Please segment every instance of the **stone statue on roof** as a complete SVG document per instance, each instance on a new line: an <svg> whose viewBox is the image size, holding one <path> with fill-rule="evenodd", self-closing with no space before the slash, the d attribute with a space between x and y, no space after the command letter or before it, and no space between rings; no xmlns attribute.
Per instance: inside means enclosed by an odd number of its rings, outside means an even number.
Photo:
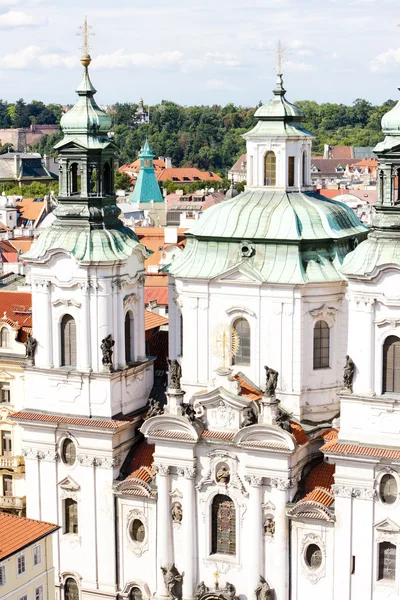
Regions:
<svg viewBox="0 0 400 600"><path fill-rule="evenodd" d="M26 353L25 352L25 357L30 361L33 366L34 364L34 358L37 345L37 341L29 332L25 343Z"/></svg>
<svg viewBox="0 0 400 600"><path fill-rule="evenodd" d="M250 407L245 407L243 410L243 420L240 425L241 429L242 428L256 424L258 420L256 415L252 408L249 406Z"/></svg>
<svg viewBox="0 0 400 600"><path fill-rule="evenodd" d="M180 381L182 376L181 364L175 359L170 360L169 358L168 360L170 379L170 387L173 389L181 389Z"/></svg>
<svg viewBox="0 0 400 600"><path fill-rule="evenodd" d="M255 593L257 600L268 600L272 599L272 591L268 583L263 576L260 576L260 583L258 587L256 588Z"/></svg>
<svg viewBox="0 0 400 600"><path fill-rule="evenodd" d="M347 390L352 393L353 389L353 381L355 369L355 364L353 360L351 359L349 355L346 355L346 363L344 369L343 382L343 386L345 390Z"/></svg>
<svg viewBox="0 0 400 600"><path fill-rule="evenodd" d="M265 396L270 397L274 397L278 381L279 373L275 370L267 366L264 367L266 374L266 385Z"/></svg>

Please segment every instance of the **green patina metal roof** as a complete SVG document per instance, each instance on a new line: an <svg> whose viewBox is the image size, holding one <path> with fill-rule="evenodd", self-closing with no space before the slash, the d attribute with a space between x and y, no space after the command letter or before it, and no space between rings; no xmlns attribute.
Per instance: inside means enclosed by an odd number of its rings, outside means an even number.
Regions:
<svg viewBox="0 0 400 600"><path fill-rule="evenodd" d="M154 155L150 147L147 139L139 155L140 161L140 168L133 193L129 201L133 203L148 203L152 202L159 203L164 202L164 199L157 181L154 170L153 161Z"/></svg>
<svg viewBox="0 0 400 600"><path fill-rule="evenodd" d="M371 233L367 239L357 246L355 250L346 256L341 269L344 275L365 278L372 278L381 267L400 266L400 238L384 237Z"/></svg>
<svg viewBox="0 0 400 600"><path fill-rule="evenodd" d="M275 97L267 104L260 107L256 112L254 116L258 121L255 127L249 132L242 136L246 139L264 137L268 136L279 137L316 137L300 124L305 115L300 108L288 102L285 96L286 92L283 86L282 74L278 74L277 78L276 87L273 92Z"/></svg>
<svg viewBox="0 0 400 600"><path fill-rule="evenodd" d="M225 201L207 210L202 217L187 234L188 242L185 249L172 265L170 270L176 278L216 278L233 269L245 270L249 277L261 282L299 284L313 282L336 281L344 278L339 269L349 249L349 238L365 237L368 228L361 224L352 210L342 203L325 198L315 193L291 192L274 189L249 190L230 200ZM254 244L254 254L246 258L241 255L241 246L244 241Z"/></svg>

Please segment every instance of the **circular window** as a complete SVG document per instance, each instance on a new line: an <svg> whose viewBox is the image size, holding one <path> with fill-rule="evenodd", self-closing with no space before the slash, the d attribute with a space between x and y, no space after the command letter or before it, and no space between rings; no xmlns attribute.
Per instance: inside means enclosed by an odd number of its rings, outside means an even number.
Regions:
<svg viewBox="0 0 400 600"><path fill-rule="evenodd" d="M71 466L75 463L76 459L76 448L74 443L71 439L67 439L63 441L62 450L62 459L64 463L70 466Z"/></svg>
<svg viewBox="0 0 400 600"><path fill-rule="evenodd" d="M138 519L134 519L131 526L130 531L132 539L136 542L140 543L144 541L145 537L145 526L142 521Z"/></svg>
<svg viewBox="0 0 400 600"><path fill-rule="evenodd" d="M305 557L307 565L312 569L317 569L321 566L322 562L322 553L320 548L315 544L310 544L306 550Z"/></svg>
<svg viewBox="0 0 400 600"><path fill-rule="evenodd" d="M393 475L386 474L381 478L380 485L380 498L383 503L388 504L392 504L396 502L398 495L398 487L396 479Z"/></svg>

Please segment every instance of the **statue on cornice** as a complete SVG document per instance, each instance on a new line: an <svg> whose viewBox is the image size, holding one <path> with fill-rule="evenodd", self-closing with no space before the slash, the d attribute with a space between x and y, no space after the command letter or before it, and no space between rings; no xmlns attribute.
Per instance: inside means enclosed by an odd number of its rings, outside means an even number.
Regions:
<svg viewBox="0 0 400 600"><path fill-rule="evenodd" d="M113 346L115 345L115 341L112 339L112 335L110 334L105 338L103 339L101 343L102 359L102 364L105 366L110 367L112 366L112 362Z"/></svg>
<svg viewBox="0 0 400 600"><path fill-rule="evenodd" d="M169 387L173 389L180 390L181 388L180 382L182 375L181 365L179 363L177 359L168 360L170 379L170 385Z"/></svg>
<svg viewBox="0 0 400 600"><path fill-rule="evenodd" d="M227 485L229 483L230 479L230 470L224 465L222 465L218 470L216 474L216 481L223 484Z"/></svg>
<svg viewBox="0 0 400 600"><path fill-rule="evenodd" d="M344 389L349 391L351 394L353 390L353 381L355 369L355 364L353 360L351 359L349 355L346 355L346 363L344 368L343 385Z"/></svg>
<svg viewBox="0 0 400 600"><path fill-rule="evenodd" d="M190 422L193 422L196 418L195 410L192 404L188 403L182 405L182 415L186 417Z"/></svg>
<svg viewBox="0 0 400 600"><path fill-rule="evenodd" d="M25 357L30 361L33 366L34 364L34 358L37 345L37 340L29 333L27 337L27 339L25 343L26 352Z"/></svg>
<svg viewBox="0 0 400 600"><path fill-rule="evenodd" d="M251 407L245 407L243 410L243 420L240 425L241 428L247 427L256 424L258 421L257 417L255 413Z"/></svg>
<svg viewBox="0 0 400 600"><path fill-rule="evenodd" d="M255 593L257 600L270 600L272 597L272 591L268 583L263 576L260 576L260 583L258 587L256 588Z"/></svg>
<svg viewBox="0 0 400 600"><path fill-rule="evenodd" d="M166 567L161 567L164 579L165 585L167 589L169 594L170 600L181 600L182 596L182 582L183 578L177 569L174 562Z"/></svg>
<svg viewBox="0 0 400 600"><path fill-rule="evenodd" d="M183 516L183 512L182 507L180 503L175 503L172 508L171 510L171 514L173 523L179 524L182 522Z"/></svg>
<svg viewBox="0 0 400 600"><path fill-rule="evenodd" d="M149 409L146 416L146 419L163 414L163 409L160 404L159 400L158 400L154 398L150 398L149 401Z"/></svg>
<svg viewBox="0 0 400 600"><path fill-rule="evenodd" d="M276 424L285 431L289 432L287 433L292 433L292 429L290 421L290 419L292 415L283 410L279 408L278 413L276 419Z"/></svg>
<svg viewBox="0 0 400 600"><path fill-rule="evenodd" d="M274 397L276 389L278 382L279 373L275 370L267 366L264 367L266 374L266 385L265 396L270 397Z"/></svg>
<svg viewBox="0 0 400 600"><path fill-rule="evenodd" d="M225 587L225 592L222 594L224 598L226 598L228 600L234 600L236 597L236 589L234 585L228 582L226 582Z"/></svg>
<svg viewBox="0 0 400 600"><path fill-rule="evenodd" d="M202 581L197 585L196 592L196 596L198 600L204 595L209 592L209 588L205 585L204 581Z"/></svg>

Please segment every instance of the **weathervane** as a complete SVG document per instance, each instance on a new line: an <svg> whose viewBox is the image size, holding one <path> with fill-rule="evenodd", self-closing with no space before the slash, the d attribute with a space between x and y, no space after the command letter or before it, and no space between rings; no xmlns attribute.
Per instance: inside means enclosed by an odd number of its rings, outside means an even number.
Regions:
<svg viewBox="0 0 400 600"><path fill-rule="evenodd" d="M291 55L292 54L288 52L287 48L283 46L280 40L279 39L277 46L277 47L272 53L268 53L268 55L273 54L275 55L276 63L276 71L278 75L282 75L283 71L283 66L287 61L287 57Z"/></svg>
<svg viewBox="0 0 400 600"><path fill-rule="evenodd" d="M91 32L92 28L93 27L88 24L87 18L85 15L84 24L79 27L79 31L76 35L83 38L83 45L81 48L83 52L85 55L89 55L90 48L89 43L89 37L91 37L95 35L95 34Z"/></svg>

